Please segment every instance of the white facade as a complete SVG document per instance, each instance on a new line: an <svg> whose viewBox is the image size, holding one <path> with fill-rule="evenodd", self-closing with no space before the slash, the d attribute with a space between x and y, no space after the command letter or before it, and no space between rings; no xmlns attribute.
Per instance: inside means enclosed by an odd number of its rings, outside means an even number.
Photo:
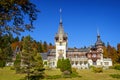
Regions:
<svg viewBox="0 0 120 80"><path fill-rule="evenodd" d="M56 57L55 66L57 66L57 62L60 56L60 54L62 58L66 59L66 48L67 42L58 42L54 43L56 44Z"/></svg>

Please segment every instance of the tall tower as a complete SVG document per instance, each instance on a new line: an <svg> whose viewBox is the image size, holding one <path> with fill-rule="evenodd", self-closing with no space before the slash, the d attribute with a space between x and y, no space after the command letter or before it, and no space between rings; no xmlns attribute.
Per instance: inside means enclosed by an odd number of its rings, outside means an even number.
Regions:
<svg viewBox="0 0 120 80"><path fill-rule="evenodd" d="M98 56L101 58L97 59L97 65L103 65L103 43L100 37L99 31L97 34L97 40L95 44L95 45L97 49L98 55Z"/></svg>
<svg viewBox="0 0 120 80"><path fill-rule="evenodd" d="M55 66L57 66L57 63L58 59L64 58L65 60L66 58L66 53L68 40L67 34L64 32L62 20L61 14L62 10L60 8L60 21L58 31L55 36L55 40L56 50L56 59Z"/></svg>

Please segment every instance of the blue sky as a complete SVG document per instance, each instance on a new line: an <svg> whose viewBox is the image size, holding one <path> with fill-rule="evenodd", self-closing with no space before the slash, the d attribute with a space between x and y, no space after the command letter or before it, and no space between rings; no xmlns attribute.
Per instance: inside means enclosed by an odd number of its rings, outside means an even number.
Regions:
<svg viewBox="0 0 120 80"><path fill-rule="evenodd" d="M79 48L81 47L93 45L96 41L97 31L98 28L102 40L106 45L108 41L112 46L116 47L117 43L120 43L120 0L31 0L32 2L36 4L37 8L41 11L38 15L38 19L34 22L35 30L34 28L33 32L28 32L22 33L22 35L21 36L30 34L33 38L34 39L38 41L42 40L43 41L47 41L47 43L50 43L54 44L54 38L55 34L58 30L59 25L60 17L59 9L62 8L62 18L63 22L64 30L68 35L68 46L71 47L75 47Z"/></svg>

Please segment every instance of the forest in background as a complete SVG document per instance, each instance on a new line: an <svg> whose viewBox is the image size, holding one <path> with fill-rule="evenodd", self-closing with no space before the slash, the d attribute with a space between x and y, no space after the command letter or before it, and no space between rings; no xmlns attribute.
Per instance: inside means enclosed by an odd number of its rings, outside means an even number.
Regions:
<svg viewBox="0 0 120 80"><path fill-rule="evenodd" d="M9 61L11 61L14 56L15 58L16 52L18 52L22 50L22 44L24 36L20 39L18 36L14 37L13 36L12 34L8 35L7 34L0 37L0 45L1 43L0 48L0 60L6 60L6 62ZM115 63L120 63L120 43L119 43L115 46L117 47L114 47L109 44L107 44L107 45L103 47L103 49L104 53L103 51L104 58L111 58L114 64ZM38 41L34 40L31 36L32 40L32 41L31 43L33 47L34 48L38 51L36 52L43 53L48 52L48 50L53 49L55 49L55 45L51 44L53 43L48 43L45 41Z"/></svg>

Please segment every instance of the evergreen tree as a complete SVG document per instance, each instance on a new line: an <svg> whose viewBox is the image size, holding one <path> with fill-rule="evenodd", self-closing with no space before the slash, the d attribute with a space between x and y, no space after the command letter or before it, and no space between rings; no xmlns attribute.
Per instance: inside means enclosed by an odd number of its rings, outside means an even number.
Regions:
<svg viewBox="0 0 120 80"><path fill-rule="evenodd" d="M47 52L48 50L48 46L46 41L45 40L43 44L44 50L44 52Z"/></svg>
<svg viewBox="0 0 120 80"><path fill-rule="evenodd" d="M18 36L14 38L14 42L19 42L19 37Z"/></svg>
<svg viewBox="0 0 120 80"><path fill-rule="evenodd" d="M12 56L13 52L11 46L12 41L13 43L13 37L10 33L9 36L7 33L6 35L0 36L0 51L1 49L0 58L0 63L3 64L3 62L5 67L5 63L12 60Z"/></svg>
<svg viewBox="0 0 120 80"><path fill-rule="evenodd" d="M21 55L19 54L16 55L16 60L14 62L14 66L17 74L18 73L20 72L21 62Z"/></svg>
<svg viewBox="0 0 120 80"><path fill-rule="evenodd" d="M23 40L23 44L21 45L23 45L22 54L21 59L22 57L21 61L22 60L21 64L22 62L21 66L24 68L22 69L26 69L24 71L27 73L28 79L29 80L30 74L30 67L31 69L30 59L32 56L32 45L31 47L32 42L32 38L30 36L26 36Z"/></svg>
<svg viewBox="0 0 120 80"><path fill-rule="evenodd" d="M21 64L22 67L25 72L26 74L27 72L27 76L28 80L30 79L32 80L35 79L33 80L38 80L43 77L43 70L44 72L43 66L43 62L41 57L36 48L33 47L35 46L32 46L34 43L31 37L29 36L28 36L24 38L23 41L23 46L21 59L22 61L22 66Z"/></svg>
<svg viewBox="0 0 120 80"><path fill-rule="evenodd" d="M57 64L57 68L61 68L62 64L60 63L62 63L62 59L58 59Z"/></svg>
<svg viewBox="0 0 120 80"><path fill-rule="evenodd" d="M117 45L117 62L120 63L120 43L118 44Z"/></svg>
<svg viewBox="0 0 120 80"><path fill-rule="evenodd" d="M61 58L63 59L59 59L57 63L57 67L60 68L61 72L68 71L71 73L72 71L71 70L71 66L70 61L71 60L67 59Z"/></svg>
<svg viewBox="0 0 120 80"><path fill-rule="evenodd" d="M44 73L45 68L44 70L43 66L43 62L41 57L39 53L37 53L34 57L34 62L33 60L34 64L34 67L30 77L31 77L31 80L38 80L45 77L43 75Z"/></svg>
<svg viewBox="0 0 120 80"><path fill-rule="evenodd" d="M38 52L42 53L43 51L42 42L40 42L36 45L38 45Z"/></svg>
<svg viewBox="0 0 120 80"><path fill-rule="evenodd" d="M5 57L4 56L6 55L2 54L2 51L0 47L0 66L2 69L5 65L5 58L4 60Z"/></svg>

